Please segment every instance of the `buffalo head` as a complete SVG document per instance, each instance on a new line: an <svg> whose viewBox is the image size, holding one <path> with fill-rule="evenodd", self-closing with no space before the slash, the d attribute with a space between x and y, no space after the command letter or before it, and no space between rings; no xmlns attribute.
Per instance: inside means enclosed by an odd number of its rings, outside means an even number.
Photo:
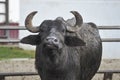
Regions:
<svg viewBox="0 0 120 80"><path fill-rule="evenodd" d="M30 35L22 39L21 42L26 44L37 45L43 44L44 47L47 48L60 49L64 47L65 45L70 46L78 46L83 45L85 44L83 40L79 39L81 38L77 36L71 36L67 34L71 33L69 34L75 34L77 33L77 29L78 31L83 23L82 17L81 16L78 12L74 11L71 11L71 13L75 16L76 22L73 27L72 25L71 25L61 17L59 17L54 20L47 20L43 21L41 25L39 26L33 26L32 23L33 16L38 12L35 11L31 13L26 17L25 22L25 26L27 29L28 30L33 33L40 33L37 35ZM74 41L74 43L71 43L71 41Z"/></svg>

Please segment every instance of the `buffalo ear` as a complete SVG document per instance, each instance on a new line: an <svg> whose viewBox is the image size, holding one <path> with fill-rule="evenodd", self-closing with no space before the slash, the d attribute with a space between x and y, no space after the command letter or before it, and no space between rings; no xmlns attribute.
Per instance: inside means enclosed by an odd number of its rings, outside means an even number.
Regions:
<svg viewBox="0 0 120 80"><path fill-rule="evenodd" d="M20 42L25 44L36 45L40 44L41 40L40 42L40 36L38 35L30 35L26 37L25 37L20 40Z"/></svg>
<svg viewBox="0 0 120 80"><path fill-rule="evenodd" d="M79 46L84 46L86 43L81 39L74 36L66 36L65 39L65 44L68 46L74 47Z"/></svg>

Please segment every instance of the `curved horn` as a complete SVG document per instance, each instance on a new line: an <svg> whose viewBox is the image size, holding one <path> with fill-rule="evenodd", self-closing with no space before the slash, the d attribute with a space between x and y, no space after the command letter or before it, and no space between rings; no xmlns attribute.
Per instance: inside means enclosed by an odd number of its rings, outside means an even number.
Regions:
<svg viewBox="0 0 120 80"><path fill-rule="evenodd" d="M71 12L75 17L76 22L74 26L67 26L67 30L70 32L75 32L80 28L83 23L83 20L81 15L76 11L71 11Z"/></svg>
<svg viewBox="0 0 120 80"><path fill-rule="evenodd" d="M32 12L26 17L25 22L25 26L30 32L35 33L39 32L39 27L33 27L32 22L32 20L34 16L37 12L38 11L33 11L35 12Z"/></svg>

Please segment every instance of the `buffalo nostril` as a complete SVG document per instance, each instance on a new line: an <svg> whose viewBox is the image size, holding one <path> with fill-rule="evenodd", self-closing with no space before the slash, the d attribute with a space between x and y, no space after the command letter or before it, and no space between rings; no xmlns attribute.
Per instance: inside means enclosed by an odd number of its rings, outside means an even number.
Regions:
<svg viewBox="0 0 120 80"><path fill-rule="evenodd" d="M58 40L56 39L53 40L56 42L58 42Z"/></svg>
<svg viewBox="0 0 120 80"><path fill-rule="evenodd" d="M48 37L47 39L46 37L46 41L49 41Z"/></svg>
<svg viewBox="0 0 120 80"><path fill-rule="evenodd" d="M53 37L48 37L44 40L48 43L55 43L55 44L59 42L59 40L57 38Z"/></svg>

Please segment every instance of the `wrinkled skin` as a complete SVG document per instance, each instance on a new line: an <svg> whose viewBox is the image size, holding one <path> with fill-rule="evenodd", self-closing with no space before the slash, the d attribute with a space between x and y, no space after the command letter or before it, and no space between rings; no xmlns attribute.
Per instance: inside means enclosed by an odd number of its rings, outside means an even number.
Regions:
<svg viewBox="0 0 120 80"><path fill-rule="evenodd" d="M34 45L36 45L36 50L35 63L37 71L41 78L41 80L91 80L97 71L100 65L102 52L102 43L99 34L98 30L95 24L91 23L84 23L82 24L80 29L77 31L73 33L74 32L69 32L66 30L66 26L73 24L71 21L74 22L74 19L69 19L71 20L66 21L61 18L58 18L54 20L45 20L40 26L40 33L37 35L31 35L24 38L20 41L23 43Z"/></svg>

